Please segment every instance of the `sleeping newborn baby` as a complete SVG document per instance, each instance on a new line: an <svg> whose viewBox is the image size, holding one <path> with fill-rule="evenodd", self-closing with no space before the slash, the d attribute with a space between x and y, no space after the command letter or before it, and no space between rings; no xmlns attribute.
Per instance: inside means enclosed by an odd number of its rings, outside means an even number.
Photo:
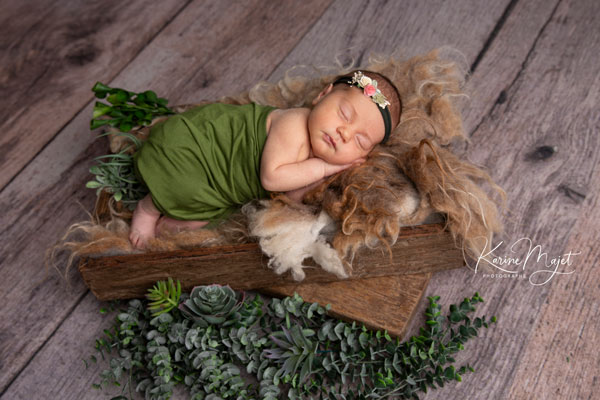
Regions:
<svg viewBox="0 0 600 400"><path fill-rule="evenodd" d="M318 184L326 177L363 162L368 154L377 144L385 142L400 119L401 103L399 93L389 79L377 73L356 71L339 77L324 88L312 102L312 108L277 109L256 104L232 105L218 103L201 106L176 115L152 127L149 137L134 157L135 172L149 189L149 194L138 203L133 215L129 239L135 248L144 248L148 240L155 237L157 230L182 230L213 226L240 206L253 199L268 197L270 191L284 192L293 199L300 201L305 192Z"/></svg>

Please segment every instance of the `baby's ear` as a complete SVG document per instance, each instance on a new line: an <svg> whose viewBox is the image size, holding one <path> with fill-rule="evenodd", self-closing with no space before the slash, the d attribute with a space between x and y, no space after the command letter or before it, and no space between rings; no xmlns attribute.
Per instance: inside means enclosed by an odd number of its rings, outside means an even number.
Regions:
<svg viewBox="0 0 600 400"><path fill-rule="evenodd" d="M332 91L333 85L331 82L330 84L325 87L318 95L313 101L312 104L315 105L326 95Z"/></svg>

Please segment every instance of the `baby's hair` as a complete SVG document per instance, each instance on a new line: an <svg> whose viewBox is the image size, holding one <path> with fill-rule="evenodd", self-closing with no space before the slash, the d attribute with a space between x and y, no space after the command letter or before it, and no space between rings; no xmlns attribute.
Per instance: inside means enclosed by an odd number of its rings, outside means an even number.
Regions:
<svg viewBox="0 0 600 400"><path fill-rule="evenodd" d="M361 70L355 70L343 75L337 77L332 81L334 82L341 78L352 78L356 72L361 71L366 76L377 81L377 87L390 103L389 108L392 123L391 130L393 131L398 124L399 123L402 110L402 102L398 90L389 78L379 73L367 70Z"/></svg>

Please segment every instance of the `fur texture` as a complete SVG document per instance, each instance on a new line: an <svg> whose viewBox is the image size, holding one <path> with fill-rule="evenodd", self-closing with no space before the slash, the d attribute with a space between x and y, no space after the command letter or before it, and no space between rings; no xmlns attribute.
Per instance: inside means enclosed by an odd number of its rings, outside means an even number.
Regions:
<svg viewBox="0 0 600 400"><path fill-rule="evenodd" d="M262 199L257 207L254 202L245 205L242 210L248 217L248 225L251 235L258 237L261 249L270 259L267 265L280 275L290 270L295 280L300 281L305 277L303 261L311 257L326 271L334 274L341 278L347 278L348 274L344 270L343 264L337 252L327 243L325 235L320 233L334 225L334 221L322 210L316 214L309 207L291 203L283 196L270 201Z"/></svg>

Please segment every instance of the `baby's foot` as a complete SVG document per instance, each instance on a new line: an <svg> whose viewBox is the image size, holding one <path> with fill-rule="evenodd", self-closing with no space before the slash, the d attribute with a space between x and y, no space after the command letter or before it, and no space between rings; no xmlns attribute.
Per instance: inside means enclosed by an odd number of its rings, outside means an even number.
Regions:
<svg viewBox="0 0 600 400"><path fill-rule="evenodd" d="M130 231L129 240L135 248L142 249L146 247L148 240L149 240L155 237L156 224L160 214L158 211L153 209L153 205L148 206L147 199L151 202L152 201L148 197L140 200L133 214Z"/></svg>
<svg viewBox="0 0 600 400"><path fill-rule="evenodd" d="M183 231L187 231L199 229L203 227L208 224L208 221L179 220L173 219L162 215L156 225L156 234L160 236L166 234L173 234L178 233Z"/></svg>

